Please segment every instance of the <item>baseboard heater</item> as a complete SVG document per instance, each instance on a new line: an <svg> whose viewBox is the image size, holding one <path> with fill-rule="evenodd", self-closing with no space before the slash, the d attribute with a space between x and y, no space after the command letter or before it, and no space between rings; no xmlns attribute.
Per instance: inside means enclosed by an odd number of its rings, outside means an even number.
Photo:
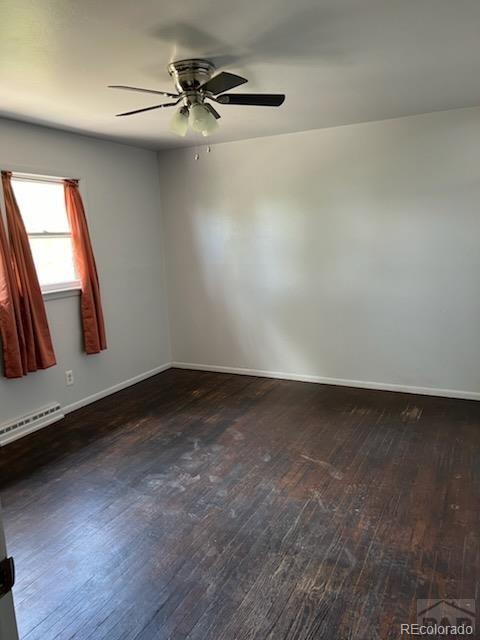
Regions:
<svg viewBox="0 0 480 640"><path fill-rule="evenodd" d="M64 416L60 404L55 402L51 404L26 415L12 420L6 423L0 424L0 446L3 446L19 438L51 424L63 418Z"/></svg>

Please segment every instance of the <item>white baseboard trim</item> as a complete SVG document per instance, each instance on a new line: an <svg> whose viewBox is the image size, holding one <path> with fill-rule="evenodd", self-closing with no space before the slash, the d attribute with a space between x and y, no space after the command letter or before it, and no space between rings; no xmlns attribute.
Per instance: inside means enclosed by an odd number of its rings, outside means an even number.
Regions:
<svg viewBox="0 0 480 640"><path fill-rule="evenodd" d="M63 412L67 414L94 402L117 392L162 372L172 367L172 363L168 362L155 368L131 378L116 384L110 387L95 393L63 407Z"/></svg>
<svg viewBox="0 0 480 640"><path fill-rule="evenodd" d="M339 386L424 395L480 401L480 392L414 386L346 379L263 370L205 364L191 363L174 361L166 363L148 371L114 385L63 407L60 412L19 430L4 435L0 440L0 447L37 430L59 421L67 414L158 374L171 368L194 370L272 378Z"/></svg>
<svg viewBox="0 0 480 640"><path fill-rule="evenodd" d="M172 362L171 366L175 368L254 376L259 377L317 383L321 384L378 390L433 396L473 400L480 401L480 392L467 391L437 388L412 386L389 383L333 378L328 377L252 369L214 365L180 362Z"/></svg>
<svg viewBox="0 0 480 640"><path fill-rule="evenodd" d="M171 368L172 364L169 362L155 368L107 388L63 407L59 406L59 410L50 416L46 416L44 419L38 420L32 423L0 435L0 447L8 444L20 438L40 429L59 421L64 418L66 414L117 392ZM15 420L10 421L14 424Z"/></svg>

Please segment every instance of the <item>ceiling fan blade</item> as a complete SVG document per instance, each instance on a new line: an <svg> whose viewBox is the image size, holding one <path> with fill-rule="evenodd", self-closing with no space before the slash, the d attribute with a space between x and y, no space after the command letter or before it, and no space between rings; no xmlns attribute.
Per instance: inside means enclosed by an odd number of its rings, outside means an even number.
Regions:
<svg viewBox="0 0 480 640"><path fill-rule="evenodd" d="M240 76L226 72L221 72L199 87L199 89L210 92L215 95L224 92L248 82L248 80Z"/></svg>
<svg viewBox="0 0 480 640"><path fill-rule="evenodd" d="M116 117L127 116L136 114L161 108L175 106L180 101L175 101L177 102L163 103L165 104L156 105L149 107L135 110L122 113L116 114Z"/></svg>
<svg viewBox="0 0 480 640"><path fill-rule="evenodd" d="M153 90L141 88L122 85L109 85L108 88L120 89L124 90L140 92L144 92L145 93L161 95L169 97L178 97L178 94L171 93L163 91Z"/></svg>
<svg viewBox="0 0 480 640"><path fill-rule="evenodd" d="M211 104L205 102L204 104L205 106L217 120L221 118L220 114L219 114Z"/></svg>
<svg viewBox="0 0 480 640"><path fill-rule="evenodd" d="M264 106L276 107L282 105L285 100L285 94L224 94L217 97L216 101L221 104L243 105Z"/></svg>

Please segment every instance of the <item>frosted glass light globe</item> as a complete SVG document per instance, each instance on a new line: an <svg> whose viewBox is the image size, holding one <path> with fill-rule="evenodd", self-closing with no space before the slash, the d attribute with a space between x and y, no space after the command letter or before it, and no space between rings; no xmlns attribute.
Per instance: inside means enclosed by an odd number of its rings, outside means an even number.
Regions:
<svg viewBox="0 0 480 640"><path fill-rule="evenodd" d="M171 130L178 135L182 137L186 135L188 129L189 121L189 113L187 107L182 107L177 110L172 119L170 125Z"/></svg>
<svg viewBox="0 0 480 640"><path fill-rule="evenodd" d="M190 108L189 122L191 129L205 136L213 132L218 125L216 119L205 105L199 103L195 103Z"/></svg>

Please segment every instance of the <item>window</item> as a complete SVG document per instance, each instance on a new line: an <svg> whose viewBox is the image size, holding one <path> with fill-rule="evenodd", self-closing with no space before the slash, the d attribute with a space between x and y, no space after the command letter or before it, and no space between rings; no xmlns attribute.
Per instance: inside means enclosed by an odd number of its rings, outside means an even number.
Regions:
<svg viewBox="0 0 480 640"><path fill-rule="evenodd" d="M65 203L63 182L58 180L13 174L12 179L12 185L23 220L28 234L33 257L41 288L44 293L57 290L76 289L80 286L74 263L72 241Z"/></svg>

